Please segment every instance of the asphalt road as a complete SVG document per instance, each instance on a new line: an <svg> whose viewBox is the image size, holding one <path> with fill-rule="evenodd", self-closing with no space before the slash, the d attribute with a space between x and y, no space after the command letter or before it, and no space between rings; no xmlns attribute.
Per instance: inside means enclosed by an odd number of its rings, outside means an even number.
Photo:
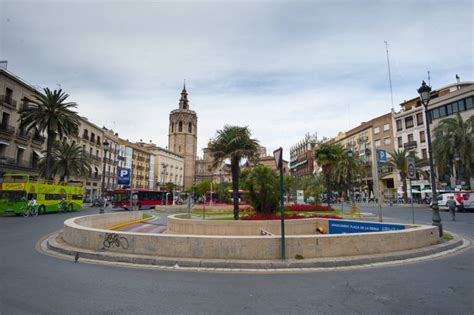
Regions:
<svg viewBox="0 0 474 315"><path fill-rule="evenodd" d="M474 252L473 248L456 255L420 263L363 270L318 272L298 274L224 274L146 270L115 267L65 261L39 253L34 248L40 238L60 228L65 218L86 214L97 213L99 209L86 209L80 212L71 214L50 214L34 218L12 217L0 217L0 314L235 314L239 313L252 314L474 314ZM445 229L474 240L474 213L459 213L456 222L447 221L450 214L441 212ZM389 221L411 222L411 208L398 209L384 209L384 220ZM431 210L416 208L417 223L431 223Z"/></svg>

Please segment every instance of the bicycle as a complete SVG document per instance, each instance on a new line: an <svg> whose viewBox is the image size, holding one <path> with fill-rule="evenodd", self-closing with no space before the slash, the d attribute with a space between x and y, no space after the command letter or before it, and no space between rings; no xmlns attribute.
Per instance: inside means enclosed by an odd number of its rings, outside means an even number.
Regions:
<svg viewBox="0 0 474 315"><path fill-rule="evenodd" d="M58 206L58 212L62 213L67 212L68 212L67 203L65 202L61 202Z"/></svg>
<svg viewBox="0 0 474 315"><path fill-rule="evenodd" d="M38 209L34 206L28 205L24 211L23 210L23 215L24 217L35 216L35 217L38 216Z"/></svg>

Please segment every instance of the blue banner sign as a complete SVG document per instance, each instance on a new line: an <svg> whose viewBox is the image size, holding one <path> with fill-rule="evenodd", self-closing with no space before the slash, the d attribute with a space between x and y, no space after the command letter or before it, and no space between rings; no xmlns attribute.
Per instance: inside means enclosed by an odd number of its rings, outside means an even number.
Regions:
<svg viewBox="0 0 474 315"><path fill-rule="evenodd" d="M131 177L131 172L129 168L118 168L117 184L120 185L130 185Z"/></svg>
<svg viewBox="0 0 474 315"><path fill-rule="evenodd" d="M379 149L376 150L377 156L377 162L380 163L387 163L388 160L387 151Z"/></svg>
<svg viewBox="0 0 474 315"><path fill-rule="evenodd" d="M347 221L337 220L328 220L329 234L335 234L356 233L379 232L388 231L401 230L405 229L405 225L395 224L372 223L368 222Z"/></svg>

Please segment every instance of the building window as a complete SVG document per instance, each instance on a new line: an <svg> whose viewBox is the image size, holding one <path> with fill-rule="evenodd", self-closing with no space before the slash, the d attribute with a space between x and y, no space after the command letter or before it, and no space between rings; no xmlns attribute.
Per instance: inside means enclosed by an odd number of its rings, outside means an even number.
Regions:
<svg viewBox="0 0 474 315"><path fill-rule="evenodd" d="M422 149L422 159L427 159L428 158L427 153L427 149Z"/></svg>
<svg viewBox="0 0 474 315"><path fill-rule="evenodd" d="M389 145L391 143L391 139L389 136L388 138L384 138L384 145Z"/></svg>
<svg viewBox="0 0 474 315"><path fill-rule="evenodd" d="M90 140L92 142L96 141L95 140L95 134L93 133L91 133Z"/></svg>
<svg viewBox="0 0 474 315"><path fill-rule="evenodd" d="M183 125L182 121L179 121L178 131L181 132L182 132L182 129Z"/></svg>
<svg viewBox="0 0 474 315"><path fill-rule="evenodd" d="M408 142L410 142L414 141L414 137L413 134L408 134Z"/></svg>
<svg viewBox="0 0 474 315"><path fill-rule="evenodd" d="M402 120L400 119L396 121L397 129L397 131L401 131L403 129L402 124Z"/></svg>
<svg viewBox="0 0 474 315"><path fill-rule="evenodd" d="M374 130L374 134L378 134L380 132L380 128L379 127L375 127Z"/></svg>
<svg viewBox="0 0 474 315"><path fill-rule="evenodd" d="M86 129L84 129L83 136L83 138L87 140L88 138L88 130Z"/></svg>
<svg viewBox="0 0 474 315"><path fill-rule="evenodd" d="M191 133L192 133L192 126L191 122L189 122L188 127L188 132Z"/></svg>
<svg viewBox="0 0 474 315"><path fill-rule="evenodd" d="M24 152L25 150L22 148L18 148L16 159L18 164L21 164L23 160Z"/></svg>
<svg viewBox="0 0 474 315"><path fill-rule="evenodd" d="M421 143L425 143L426 142L425 135L425 131L420 131L419 136L420 134L420 141Z"/></svg>
<svg viewBox="0 0 474 315"><path fill-rule="evenodd" d="M173 134L174 130L174 123L171 123L171 131Z"/></svg>
<svg viewBox="0 0 474 315"><path fill-rule="evenodd" d="M401 148L403 147L403 142L402 137L398 137L397 143L398 141L398 147Z"/></svg>
<svg viewBox="0 0 474 315"><path fill-rule="evenodd" d="M414 126L413 117L414 116L408 116L410 117L406 117L405 120L405 128L410 128Z"/></svg>
<svg viewBox="0 0 474 315"><path fill-rule="evenodd" d="M417 121L417 125L423 125L423 113L417 113L416 116Z"/></svg>
<svg viewBox="0 0 474 315"><path fill-rule="evenodd" d="M13 91L11 89L7 88L5 90L5 102L11 105L12 103L12 99Z"/></svg>
<svg viewBox="0 0 474 315"><path fill-rule="evenodd" d="M384 124L384 131L389 131L390 129L390 125L388 124Z"/></svg>
<svg viewBox="0 0 474 315"><path fill-rule="evenodd" d="M380 147L381 143L381 141L379 140L375 140L375 147Z"/></svg>
<svg viewBox="0 0 474 315"><path fill-rule="evenodd" d="M7 126L8 128L9 123L10 115L9 113L3 112L2 117L2 121L1 126L5 128L2 129L6 129Z"/></svg>

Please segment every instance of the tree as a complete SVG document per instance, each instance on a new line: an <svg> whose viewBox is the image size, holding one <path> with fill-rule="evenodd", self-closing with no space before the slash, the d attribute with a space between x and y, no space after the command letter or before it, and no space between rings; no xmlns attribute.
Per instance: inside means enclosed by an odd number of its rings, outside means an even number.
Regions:
<svg viewBox="0 0 474 315"><path fill-rule="evenodd" d="M474 116L470 116L465 122L459 113L454 117L443 119L434 131L433 151L433 155L437 169L440 174L450 174L450 171L454 165L458 171L458 178L462 180L467 179L471 176L474 170Z"/></svg>
<svg viewBox="0 0 474 315"><path fill-rule="evenodd" d="M315 152L314 157L318 165L322 168L322 172L325 180L325 184L327 193L327 203L330 207L331 192L333 187L330 182L333 180L334 170L345 151L341 145L337 144L321 144Z"/></svg>
<svg viewBox="0 0 474 315"><path fill-rule="evenodd" d="M60 181L70 180L68 178L72 176L81 177L85 177L89 175L92 169L89 158L80 146L76 144L69 144L66 142L59 142L59 141L54 144L52 153L51 166L51 175L60 175ZM39 163L40 171L42 174L46 174L47 159L43 158Z"/></svg>
<svg viewBox="0 0 474 315"><path fill-rule="evenodd" d="M251 133L248 127L243 127L226 125L222 130L218 130L215 138L210 140L208 147L210 152L213 156L213 165L215 169L226 159L230 159L231 166L232 180L233 200L234 220L239 220L239 202L238 197L240 164L242 159L253 161L257 159L258 147L258 141L251 138Z"/></svg>
<svg viewBox="0 0 474 315"><path fill-rule="evenodd" d="M251 169L244 170L241 175L242 185L243 188L249 191L250 202L257 213L275 213L275 211L278 206L280 198L279 193L279 175L273 170L263 165L259 164Z"/></svg>
<svg viewBox="0 0 474 315"><path fill-rule="evenodd" d="M405 203L409 202L408 201L407 190L407 169L406 158L409 156L415 156L415 163L417 172L421 172L421 168L427 166L427 162L418 158L413 152L409 152L405 149L399 149L401 150L396 150L392 153L389 152L390 158L387 164L394 169L398 170L400 174L401 180L403 184L403 198Z"/></svg>
<svg viewBox="0 0 474 315"><path fill-rule="evenodd" d="M336 158L337 162L334 168L334 181L336 190L340 192L347 191L352 189L349 179L351 179L353 184L356 178L362 175L363 171L362 163L358 157L349 157L348 152L344 150L340 151L338 149L340 155L337 159Z"/></svg>
<svg viewBox="0 0 474 315"><path fill-rule="evenodd" d="M52 153L56 135L62 136L75 135L77 134L79 123L79 115L72 109L77 108L77 104L73 102L65 102L69 95L60 90L51 91L49 88L45 88L43 93L33 96L34 100L28 100L27 105L19 111L20 115L21 127L24 127L27 132L34 129L41 133L46 132L47 136L47 142L45 168L44 176L50 180L52 173Z"/></svg>

